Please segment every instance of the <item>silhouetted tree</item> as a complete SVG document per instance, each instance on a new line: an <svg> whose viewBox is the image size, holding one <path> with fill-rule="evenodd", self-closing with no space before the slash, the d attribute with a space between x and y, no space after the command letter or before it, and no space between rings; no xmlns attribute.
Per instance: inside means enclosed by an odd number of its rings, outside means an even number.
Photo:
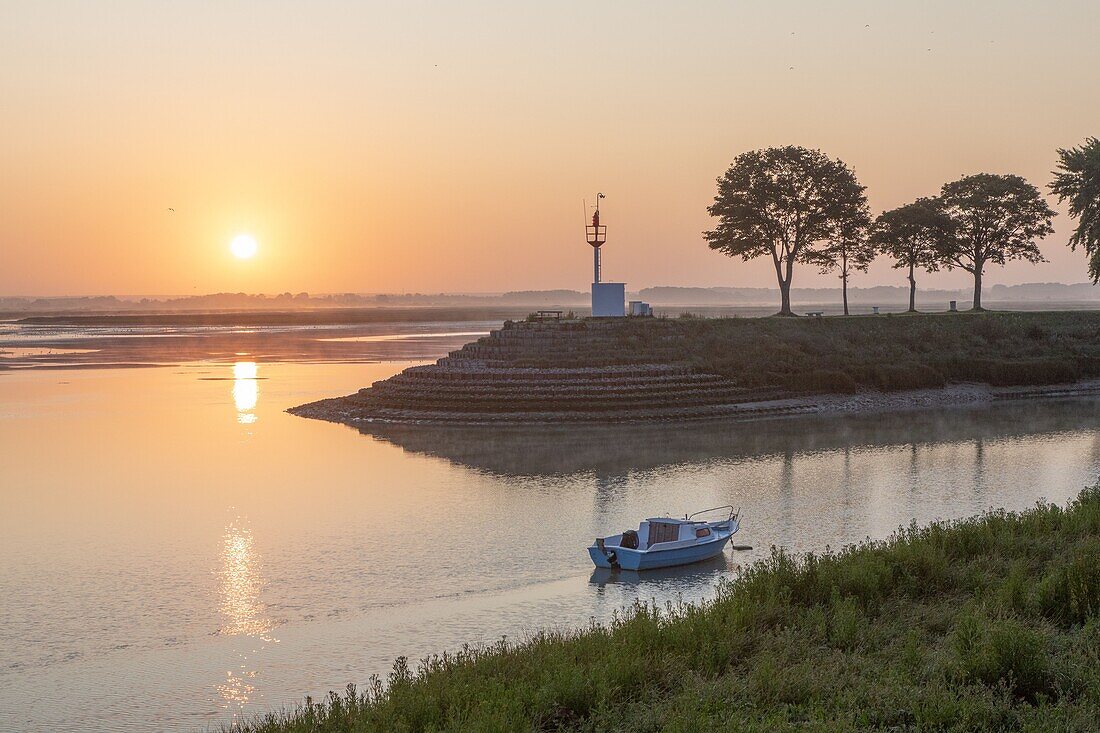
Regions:
<svg viewBox="0 0 1100 733"><path fill-rule="evenodd" d="M907 268L910 288L909 301L909 312L916 312L915 301L916 286L915 271L919 268L929 272L938 271L940 262L937 255L952 236L952 220L943 213L936 199L921 198L914 202L880 214L873 224L869 239L874 247L894 260L894 269Z"/></svg>
<svg viewBox="0 0 1100 733"><path fill-rule="evenodd" d="M1100 282L1100 140L1091 136L1079 147L1058 150L1059 162L1054 181L1050 185L1050 189L1062 202L1069 201L1071 217L1078 219L1078 224L1070 241L1071 248L1075 250L1080 244L1089 256L1089 274L1094 284Z"/></svg>
<svg viewBox="0 0 1100 733"><path fill-rule="evenodd" d="M1002 265L1011 260L1020 259L1035 263L1045 261L1035 241L1054 232L1050 222L1055 214L1036 188L1020 176L983 174L968 176L944 185L938 199L943 213L951 219L953 236L941 243L938 255L942 263L949 268L960 267L974 276L973 310L981 311L982 276L987 263Z"/></svg>
<svg viewBox="0 0 1100 733"><path fill-rule="evenodd" d="M823 275L835 270L839 272L839 276L842 282L843 315L849 315L848 296L848 282L850 274L854 271L866 272L878 253L867 237L867 231L870 225L869 209L864 201L863 207L851 217L839 223L836 231L831 239L824 245L810 252L807 256L808 261L818 265Z"/></svg>
<svg viewBox="0 0 1100 733"><path fill-rule="evenodd" d="M703 233L711 248L747 260L763 256L771 256L781 293L781 315L791 315L790 292L794 264L812 262L825 244L838 240L845 222L857 220L862 212L866 216L866 197L853 172L842 161L830 159L820 151L794 146L743 152L718 181L718 192L708 212L719 220L716 229Z"/></svg>

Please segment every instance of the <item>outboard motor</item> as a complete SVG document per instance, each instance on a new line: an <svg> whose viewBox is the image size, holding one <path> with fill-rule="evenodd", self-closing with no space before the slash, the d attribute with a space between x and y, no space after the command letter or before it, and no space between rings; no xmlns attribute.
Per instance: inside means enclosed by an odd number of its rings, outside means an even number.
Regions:
<svg viewBox="0 0 1100 733"><path fill-rule="evenodd" d="M639 540L638 533L634 530L627 530L622 533L620 544L620 547L628 549L638 549L639 545Z"/></svg>

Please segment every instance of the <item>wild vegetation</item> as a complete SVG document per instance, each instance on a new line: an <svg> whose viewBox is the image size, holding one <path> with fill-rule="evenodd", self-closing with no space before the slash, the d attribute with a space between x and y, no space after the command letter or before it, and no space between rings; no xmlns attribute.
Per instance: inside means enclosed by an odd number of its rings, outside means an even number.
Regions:
<svg viewBox="0 0 1100 733"><path fill-rule="evenodd" d="M737 379L745 386L764 386L771 383L801 391L854 391L859 388L876 388L884 391L942 386L949 382L981 382L999 386L1051 384L1100 375L1100 314L997 313L978 314L806 320L795 323L773 319L754 319L746 329L737 321L703 327L704 338L697 359L700 369Z"/></svg>
<svg viewBox="0 0 1100 733"><path fill-rule="evenodd" d="M376 678L364 691L355 689L241 726L238 730L265 733L360 731L571 731L810 730L1091 731L1100 717L1100 486L1083 491L1067 508L1044 504L1019 514L995 511L971 519L902 529L887 540L796 558L778 549L721 586L714 600L697 605L635 605L610 622L573 633L543 632L518 645L501 644L425 659L414 668L399 658L386 685Z"/></svg>
<svg viewBox="0 0 1100 733"><path fill-rule="evenodd" d="M546 351L520 365L545 367L643 363L675 357L691 363L697 371L726 377L742 388L783 388L799 392L852 392L860 389L899 390L943 386L947 383L980 382L998 386L1043 385L1100 377L1100 312L988 312L783 319L772 318L730 319L631 319L620 324L609 347L584 355L587 361L578 364L579 353Z"/></svg>

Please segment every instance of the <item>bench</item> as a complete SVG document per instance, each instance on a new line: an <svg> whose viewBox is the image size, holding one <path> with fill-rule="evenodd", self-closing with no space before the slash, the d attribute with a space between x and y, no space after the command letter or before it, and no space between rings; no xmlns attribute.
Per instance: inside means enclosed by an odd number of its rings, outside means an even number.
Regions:
<svg viewBox="0 0 1100 733"><path fill-rule="evenodd" d="M808 311L807 316L819 318L823 317L823 311Z"/></svg>
<svg viewBox="0 0 1100 733"><path fill-rule="evenodd" d="M540 320L561 320L564 312L560 310L540 310L536 312L536 317Z"/></svg>

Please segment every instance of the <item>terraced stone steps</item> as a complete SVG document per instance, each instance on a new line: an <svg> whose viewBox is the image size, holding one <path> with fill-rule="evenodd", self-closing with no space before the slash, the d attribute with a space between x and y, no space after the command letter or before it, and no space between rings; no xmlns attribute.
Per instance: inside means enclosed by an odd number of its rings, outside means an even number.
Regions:
<svg viewBox="0 0 1100 733"><path fill-rule="evenodd" d="M548 323L510 323L428 365L413 367L344 399L323 401L326 410L339 410L339 418L409 422L506 422L603 421L700 418L735 409L758 411L793 409L774 406L739 408L734 406L780 397L777 391L748 390L719 375L700 373L684 360L681 344L643 323L586 319ZM303 406L304 415L312 406Z"/></svg>

